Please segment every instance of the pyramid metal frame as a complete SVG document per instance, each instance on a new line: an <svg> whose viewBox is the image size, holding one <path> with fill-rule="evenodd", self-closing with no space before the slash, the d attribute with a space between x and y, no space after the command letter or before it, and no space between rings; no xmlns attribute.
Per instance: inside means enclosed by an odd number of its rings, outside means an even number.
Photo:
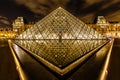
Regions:
<svg viewBox="0 0 120 80"><path fill-rule="evenodd" d="M43 64L47 66L52 70L56 72L61 75L63 75L75 68L76 62L80 63L79 62L80 58L96 48L99 47L104 44L108 41L108 39L95 31L95 30L91 28L83 22L78 19L71 14L67 11L60 7L59 8L50 13L50 14L38 22L32 27L28 29L17 37L16 38L14 41L15 43L31 53L33 55L39 59ZM70 66L71 65L73 66Z"/></svg>

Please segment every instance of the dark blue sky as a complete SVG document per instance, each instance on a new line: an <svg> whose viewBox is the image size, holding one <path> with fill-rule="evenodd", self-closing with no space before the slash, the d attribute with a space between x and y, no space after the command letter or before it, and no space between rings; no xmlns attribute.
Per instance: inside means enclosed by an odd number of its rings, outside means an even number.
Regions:
<svg viewBox="0 0 120 80"><path fill-rule="evenodd" d="M101 15L105 16L106 19L110 21L120 21L120 0L0 0L0 16L2 16L6 17L11 21L17 18L17 16L23 16L26 20L27 21L32 21L40 19L48 14L53 10L59 6L61 5L70 12L77 17L83 21L88 23L89 22L93 22L95 18L99 15Z"/></svg>

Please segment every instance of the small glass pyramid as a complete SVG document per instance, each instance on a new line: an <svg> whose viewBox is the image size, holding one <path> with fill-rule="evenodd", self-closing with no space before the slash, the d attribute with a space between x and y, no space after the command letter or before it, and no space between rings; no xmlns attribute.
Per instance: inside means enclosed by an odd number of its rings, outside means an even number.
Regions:
<svg viewBox="0 0 120 80"><path fill-rule="evenodd" d="M108 40L103 36L90 27L80 20L75 17L67 11L60 7L58 8L52 12L47 16L41 20L37 22L34 26L28 29L17 37L16 38L14 41L20 46L26 50L30 51L31 52L35 55L36 55L42 59L43 64L47 65L46 66L51 65L58 68L58 73L63 74L62 71L63 69L67 67L71 64L75 62L75 61L83 56L97 47L107 42ZM50 68L54 71L55 68ZM47 64L46 63L47 61Z"/></svg>

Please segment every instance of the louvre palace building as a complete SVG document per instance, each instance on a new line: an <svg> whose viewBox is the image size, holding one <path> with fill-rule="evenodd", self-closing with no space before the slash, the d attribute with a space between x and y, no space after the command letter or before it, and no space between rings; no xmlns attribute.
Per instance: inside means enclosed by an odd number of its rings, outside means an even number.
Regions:
<svg viewBox="0 0 120 80"><path fill-rule="evenodd" d="M95 23L85 23L95 30L101 34L106 36L119 37L120 37L120 23L118 22L108 22L105 18L104 16L98 16L97 18L97 22ZM24 21L23 17L17 17L17 19L15 19L13 23L11 28L3 28L1 25L0 30L0 38L13 38L17 35L21 33L29 28L35 24L35 22L31 22L27 24L24 23Z"/></svg>

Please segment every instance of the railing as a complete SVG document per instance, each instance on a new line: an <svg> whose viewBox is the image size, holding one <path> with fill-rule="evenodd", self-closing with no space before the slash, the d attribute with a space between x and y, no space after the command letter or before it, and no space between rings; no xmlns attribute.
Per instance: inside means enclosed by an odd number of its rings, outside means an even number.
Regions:
<svg viewBox="0 0 120 80"><path fill-rule="evenodd" d="M107 75L107 71L109 64L111 53L113 46L114 40L113 38L110 49L107 55L107 57L105 61L104 65L100 73L100 75L98 79L99 80L106 80L108 73Z"/></svg>
<svg viewBox="0 0 120 80"><path fill-rule="evenodd" d="M28 79L25 74L22 68L18 59L17 60L17 56L16 56L14 51L12 47L12 43L11 40L8 40L9 46L13 56L15 64L16 64L16 67L19 74L20 80L28 80Z"/></svg>

